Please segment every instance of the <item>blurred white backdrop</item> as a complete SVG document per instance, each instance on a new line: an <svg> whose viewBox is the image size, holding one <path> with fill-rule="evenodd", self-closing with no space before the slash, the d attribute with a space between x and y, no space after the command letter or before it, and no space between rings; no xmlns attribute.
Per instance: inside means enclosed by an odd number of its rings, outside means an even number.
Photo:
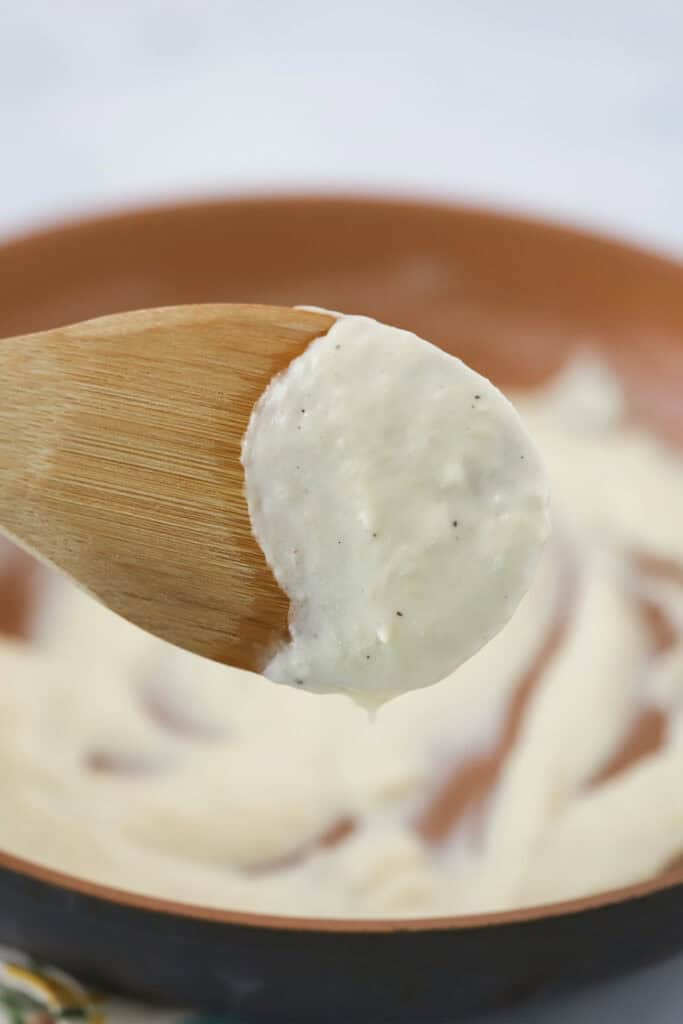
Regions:
<svg viewBox="0 0 683 1024"><path fill-rule="evenodd" d="M84 0L24 0L0 6L0 233L74 213L145 199L211 192L318 186L439 194L515 206L617 231L679 252L683 251L683 2L679 0L575 0L571 3L524 0L353 0L337 5L315 0L118 0L113 4Z"/></svg>

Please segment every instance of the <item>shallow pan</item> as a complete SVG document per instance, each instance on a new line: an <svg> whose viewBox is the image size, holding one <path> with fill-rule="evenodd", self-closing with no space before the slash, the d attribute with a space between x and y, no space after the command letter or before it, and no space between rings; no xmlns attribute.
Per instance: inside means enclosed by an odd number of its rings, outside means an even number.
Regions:
<svg viewBox="0 0 683 1024"><path fill-rule="evenodd" d="M0 246L0 336L20 333L128 308L198 301L301 302L373 315L415 330L460 356L503 386L534 385L559 365L571 348L588 343L606 348L624 376L640 414L674 437L683 436L683 266L605 239L534 221L444 205L357 198L287 197L216 201L132 212L49 230ZM561 905L480 917L383 922L305 920L219 912L134 895L69 878L39 866L41 850L35 850L35 864L0 854L0 940L53 962L102 986L162 1002L234 1010L249 1021L449 1022L472 1010L516 1001L537 990L573 986L654 961L683 948L683 869L676 866L644 885ZM30 566L23 565L0 591L0 625L17 632L29 621L32 590Z"/></svg>

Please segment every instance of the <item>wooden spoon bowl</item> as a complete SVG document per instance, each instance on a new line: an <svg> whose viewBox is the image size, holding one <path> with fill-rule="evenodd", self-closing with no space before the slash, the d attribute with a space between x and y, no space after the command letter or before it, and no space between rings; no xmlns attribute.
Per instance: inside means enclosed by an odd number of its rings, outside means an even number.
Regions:
<svg viewBox="0 0 683 1024"><path fill-rule="evenodd" d="M179 305L109 315L46 331L4 339L0 348L0 527L32 552L63 571L112 610L148 632L202 656L251 671L261 671L277 645L287 636L289 601L277 583L252 532L240 459L242 441L254 406L273 377L335 322L329 315L286 307L216 303Z"/></svg>
<svg viewBox="0 0 683 1024"><path fill-rule="evenodd" d="M537 222L455 207L373 199L286 198L216 202L151 210L81 223L20 239L0 248L0 335L17 335L120 310L184 303L244 301L277 305L304 303L364 313L411 328L457 354L504 386L533 385L560 365L572 348L588 343L602 347L630 385L632 402L654 427L683 442L683 267L666 260L607 240ZM678 865L645 884L564 904L502 914L402 921L339 921L272 917L217 911L112 890L42 868L38 849L33 863L0 854L0 939L108 987L164 1002L234 1010L247 1021L347 1021L351 1019L436 1024L490 1005L509 1003L547 986L572 986L645 964L683 949L683 869ZM22 553L0 554L0 615L6 628L29 633L31 613L39 610L36 567ZM436 836L492 783L525 695L520 691L494 762L465 766L423 827ZM630 738L618 766L631 762L659 740L646 724Z"/></svg>

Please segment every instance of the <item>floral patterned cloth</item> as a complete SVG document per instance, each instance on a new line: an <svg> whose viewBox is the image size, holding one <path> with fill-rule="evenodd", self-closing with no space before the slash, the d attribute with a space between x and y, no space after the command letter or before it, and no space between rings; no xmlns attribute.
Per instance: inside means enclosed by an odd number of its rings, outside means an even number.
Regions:
<svg viewBox="0 0 683 1024"><path fill-rule="evenodd" d="M162 1010L124 1001L89 989L61 970L35 961L26 955L0 947L0 1024L55 1024L64 1020L76 1024L248 1024L244 1020L229 1014L209 1015L177 1010Z"/></svg>

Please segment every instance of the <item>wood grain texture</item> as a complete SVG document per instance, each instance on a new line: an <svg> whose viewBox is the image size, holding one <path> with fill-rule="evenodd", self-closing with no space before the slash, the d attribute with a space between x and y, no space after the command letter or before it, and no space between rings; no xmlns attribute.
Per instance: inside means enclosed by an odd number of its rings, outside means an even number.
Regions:
<svg viewBox="0 0 683 1024"><path fill-rule="evenodd" d="M276 642L287 633L288 600L275 581L252 534L244 492L240 449L252 407L272 377L333 323L330 316L281 307L217 304L171 307L120 314L0 342L0 526L23 545L66 572L116 612L150 632L201 655L240 667L259 671Z"/></svg>

